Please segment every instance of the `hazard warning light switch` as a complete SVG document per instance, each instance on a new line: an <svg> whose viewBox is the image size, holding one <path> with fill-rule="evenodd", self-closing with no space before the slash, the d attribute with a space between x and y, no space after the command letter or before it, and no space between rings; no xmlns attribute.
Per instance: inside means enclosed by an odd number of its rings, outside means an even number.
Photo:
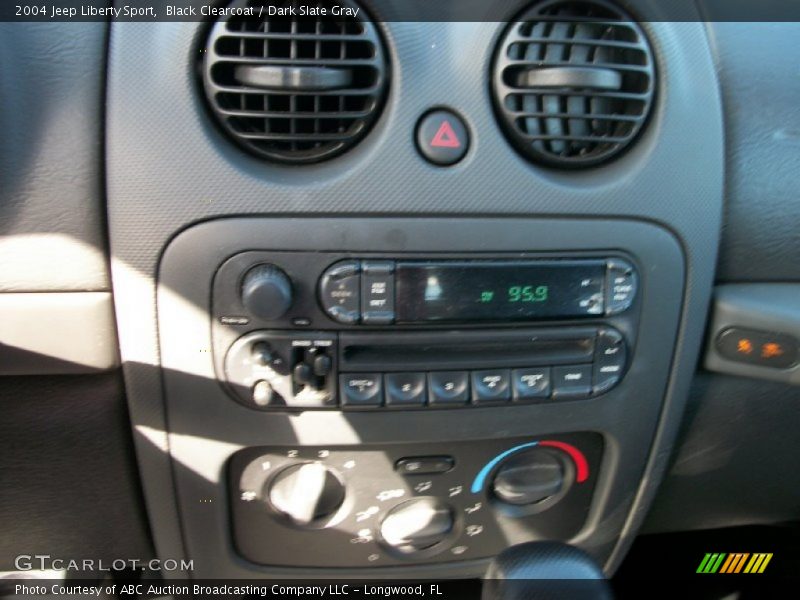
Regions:
<svg viewBox="0 0 800 600"><path fill-rule="evenodd" d="M417 126L416 137L417 145L421 154L428 160L437 165L451 165L462 159L468 150L469 142L469 135L465 124L461 117L450 111L441 109L437 109L424 115L420 120Z"/></svg>

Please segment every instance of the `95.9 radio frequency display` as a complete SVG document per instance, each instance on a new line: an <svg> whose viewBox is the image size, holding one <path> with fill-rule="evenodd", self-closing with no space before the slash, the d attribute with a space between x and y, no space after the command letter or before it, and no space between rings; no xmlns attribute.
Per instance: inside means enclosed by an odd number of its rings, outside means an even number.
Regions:
<svg viewBox="0 0 800 600"><path fill-rule="evenodd" d="M603 294L606 265L604 260L564 260L558 261L528 260L524 261L415 261L398 263L395 277L397 322L441 321L490 321L577 317L603 314Z"/></svg>

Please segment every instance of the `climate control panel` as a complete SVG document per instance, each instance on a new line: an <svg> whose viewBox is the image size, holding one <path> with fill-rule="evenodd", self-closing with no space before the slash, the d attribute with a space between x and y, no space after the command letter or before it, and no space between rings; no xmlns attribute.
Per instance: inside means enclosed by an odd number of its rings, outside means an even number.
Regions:
<svg viewBox="0 0 800 600"><path fill-rule="evenodd" d="M448 444L388 444L379 448L366 445L347 447L250 448L233 455L229 467L230 487L235 544L241 556L263 565L357 567L456 561L490 557L510 545L538 539L569 539L579 532L586 518L597 478L603 446L601 436L592 432L527 439L481 440Z"/></svg>

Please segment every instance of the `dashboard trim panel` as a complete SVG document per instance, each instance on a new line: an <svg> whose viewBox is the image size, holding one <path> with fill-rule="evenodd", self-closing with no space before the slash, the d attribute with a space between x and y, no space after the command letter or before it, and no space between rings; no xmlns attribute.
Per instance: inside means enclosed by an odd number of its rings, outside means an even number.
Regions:
<svg viewBox="0 0 800 600"><path fill-rule="evenodd" d="M233 451L254 446L350 445L438 440L444 427L453 441L473 439L554 436L572 431L599 431L608 450L604 456L595 501L584 529L571 541L607 561L630 508L630 487L638 484L660 416L672 355L679 324L683 296L684 260L680 245L668 231L647 223L617 220L491 219L275 219L231 219L208 222L185 231L169 246L163 258L159 283L159 317L163 372L170 426L169 440L187 549L199 577L271 575L292 575L292 568L272 568L243 564L233 554L225 502L225 466ZM217 265L228 256L263 245L265 239L278 251L305 249L362 252L400 252L408 248L426 252L467 252L477 231L481 231L486 245L496 252L561 251L567 238L573 251L625 251L650 268L641 274L641 317L628 374L618 387L601 397L565 405L551 404L507 407L476 407L469 411L349 412L256 413L232 401L218 384L211 355L209 317L212 277ZM445 578L467 571L480 576L483 565L442 564L434 572ZM431 565L385 568L396 576L413 576ZM342 570L338 573L382 575L381 568ZM608 319L610 325L626 327L619 316ZM197 502L200 497L212 499L209 503Z"/></svg>

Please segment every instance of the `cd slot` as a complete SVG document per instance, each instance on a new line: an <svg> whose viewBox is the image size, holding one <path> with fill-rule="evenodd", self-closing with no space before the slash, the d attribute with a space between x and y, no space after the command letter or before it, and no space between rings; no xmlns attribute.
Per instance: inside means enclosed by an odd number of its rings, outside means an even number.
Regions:
<svg viewBox="0 0 800 600"><path fill-rule="evenodd" d="M436 333L340 334L340 370L345 371L368 371L441 370L461 368L484 368L571 364L592 362L597 332L597 328L561 328L557 330L529 329L473 331L452 331Z"/></svg>

